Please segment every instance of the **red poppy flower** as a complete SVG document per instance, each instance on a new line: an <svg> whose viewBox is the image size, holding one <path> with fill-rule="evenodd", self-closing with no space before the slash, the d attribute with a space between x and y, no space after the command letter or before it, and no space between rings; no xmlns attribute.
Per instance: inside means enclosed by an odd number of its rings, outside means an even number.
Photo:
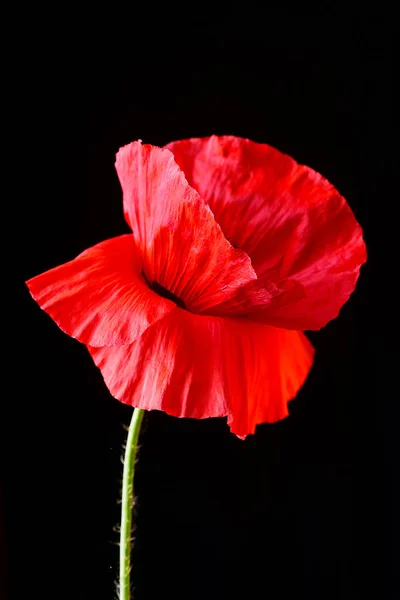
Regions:
<svg viewBox="0 0 400 600"><path fill-rule="evenodd" d="M110 239L83 252L75 259L27 281L32 296L67 334L86 344L112 395L124 403L150 410L157 409L176 416L198 418L227 416L231 430L240 437L254 432L257 423L278 421L288 414L287 405L305 381L313 360L313 348L301 330L319 329L336 316L354 289L366 252L361 230L344 198L320 175L269 146L230 136L178 141L161 148L135 142L119 150L116 165L123 192L124 215L133 233Z"/></svg>

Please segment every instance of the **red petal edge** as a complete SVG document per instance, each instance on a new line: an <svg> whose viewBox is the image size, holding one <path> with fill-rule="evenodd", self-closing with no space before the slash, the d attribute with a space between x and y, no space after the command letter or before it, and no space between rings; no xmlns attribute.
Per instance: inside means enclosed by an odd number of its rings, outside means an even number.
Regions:
<svg viewBox="0 0 400 600"><path fill-rule="evenodd" d="M179 309L171 313L151 327L137 340L128 346L107 348L88 348L95 363L101 371L107 386L113 396L124 403L148 410L160 410L177 417L202 418L228 416L228 422L233 433L241 437L254 432L257 423L278 421L288 415L287 402L294 397L306 378L313 361L313 348L302 332L284 331L265 325L259 325L242 320L227 319L195 315Z"/></svg>
<svg viewBox="0 0 400 600"><path fill-rule="evenodd" d="M176 308L174 303L159 296L149 289L141 274L141 264L135 248L133 236L129 234L107 240L87 249L74 260L50 270L27 281L27 285L33 297L43 310L47 312L63 331L81 342L95 346L110 346L116 344L129 344L137 338L152 324Z"/></svg>

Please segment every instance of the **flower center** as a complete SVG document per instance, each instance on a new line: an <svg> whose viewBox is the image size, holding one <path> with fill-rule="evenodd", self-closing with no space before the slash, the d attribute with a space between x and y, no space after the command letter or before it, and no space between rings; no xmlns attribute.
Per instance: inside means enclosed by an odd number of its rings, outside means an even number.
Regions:
<svg viewBox="0 0 400 600"><path fill-rule="evenodd" d="M234 243L230 237L225 236L226 238L233 247L234 249L235 247L235 249L239 247Z"/></svg>
<svg viewBox="0 0 400 600"><path fill-rule="evenodd" d="M179 307L183 309L187 310L186 306L182 299L178 297L170 291L156 281L150 282L147 278L145 274L144 270L142 270L142 274L145 281L149 288L162 297L172 301Z"/></svg>

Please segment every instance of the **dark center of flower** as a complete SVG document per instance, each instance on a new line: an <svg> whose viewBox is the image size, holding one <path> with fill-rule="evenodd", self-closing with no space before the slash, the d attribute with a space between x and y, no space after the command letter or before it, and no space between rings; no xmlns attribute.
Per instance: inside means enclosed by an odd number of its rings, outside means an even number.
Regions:
<svg viewBox="0 0 400 600"><path fill-rule="evenodd" d="M150 282L147 278L145 274L144 270L142 270L142 274L145 281L149 288L162 297L172 301L179 307L183 309L187 310L186 306L182 299L178 297L170 291L156 281Z"/></svg>
<svg viewBox="0 0 400 600"><path fill-rule="evenodd" d="M235 249L239 247L234 243L230 237L226 237L226 238Z"/></svg>

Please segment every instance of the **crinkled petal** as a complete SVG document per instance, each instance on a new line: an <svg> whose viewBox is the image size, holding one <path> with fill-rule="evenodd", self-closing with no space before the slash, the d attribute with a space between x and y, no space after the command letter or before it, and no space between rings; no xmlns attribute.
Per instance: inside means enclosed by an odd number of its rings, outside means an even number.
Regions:
<svg viewBox="0 0 400 600"><path fill-rule="evenodd" d="M291 331L254 323L244 325L235 321L226 331L225 342L227 348L235 347L235 351L227 353L227 395L229 406L229 413L228 423L232 432L241 437L254 433L256 425L264 422L273 423L288 416L288 402L294 398L306 379L313 363L314 349L304 334L299 331Z"/></svg>
<svg viewBox="0 0 400 600"><path fill-rule="evenodd" d="M29 280L27 285L33 297L43 310L47 312L64 332L84 343L93 346L110 346L116 344L129 344L142 334L149 326L177 307L174 303L159 296L148 287L141 273L141 264L135 246L133 236L129 234L104 241L85 251L72 261L52 269Z"/></svg>
<svg viewBox="0 0 400 600"><path fill-rule="evenodd" d="M192 314L178 308L152 326L136 341L128 346L107 348L88 348L108 387L114 397L127 404L149 410L157 409L178 417L207 418L227 415L232 432L241 437L254 432L257 423L272 422L287 416L287 402L294 397L306 378L313 361L313 348L302 332L281 330L265 325L260 325L241 319L226 319Z"/></svg>
<svg viewBox="0 0 400 600"><path fill-rule="evenodd" d="M150 328L137 340L128 346L108 348L88 348L96 364L101 371L107 386L113 396L124 403L148 410L160 410L177 417L203 418L224 416L228 414L224 388L224 376L222 364L221 319L196 315L179 308Z"/></svg>
<svg viewBox="0 0 400 600"><path fill-rule="evenodd" d="M328 181L310 168L297 164L293 159L268 145L232 136L212 137L173 142L168 146L189 182L208 204L227 238L250 256L260 283L268 288L273 284L280 290L286 290L284 294L276 294L264 312L258 313L258 317L275 326L293 329L318 329L335 317L355 287L360 268L367 258L361 229L346 201Z"/></svg>
<svg viewBox="0 0 400 600"><path fill-rule="evenodd" d="M243 250L233 248L225 238L210 209L188 183L170 151L152 146L135 142L119 150L116 165L123 191L125 216L132 229L134 238L141 255L145 274L150 283L156 282L179 298L189 310L195 313L219 314L218 306L223 305L228 314L244 312L243 306L257 304L268 305L271 295L269 289L247 284L258 280L249 258Z"/></svg>

